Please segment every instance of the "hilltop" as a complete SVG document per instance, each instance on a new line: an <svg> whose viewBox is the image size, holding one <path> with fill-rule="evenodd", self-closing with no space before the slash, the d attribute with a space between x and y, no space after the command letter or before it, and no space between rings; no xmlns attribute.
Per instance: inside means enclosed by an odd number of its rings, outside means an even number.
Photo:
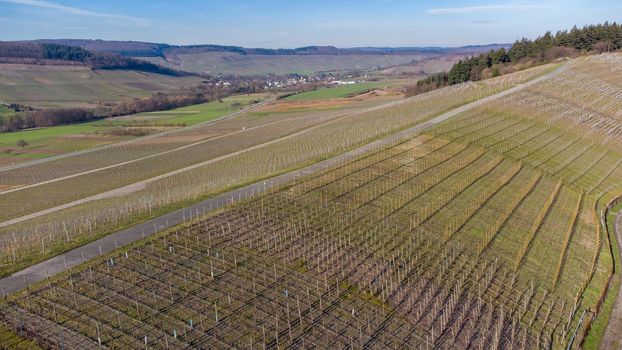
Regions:
<svg viewBox="0 0 622 350"><path fill-rule="evenodd" d="M282 55L337 55L360 54L394 54L399 53L403 54L416 52L421 53L457 53L466 54L486 51L511 46L511 44L472 45L459 47L365 47L339 48L332 46L318 46L314 45L290 49L282 48L277 49L269 48L247 48L239 46L210 44L180 45L135 41L123 41L92 39L39 39L30 41L21 41L25 43L56 44L83 48L90 51L100 51L111 52L126 56L139 57L164 57L168 54L173 54L195 52L231 52L243 54Z"/></svg>
<svg viewBox="0 0 622 350"><path fill-rule="evenodd" d="M319 72L367 71L412 64L426 60L451 57L453 62L467 55L471 55L501 48L509 48L509 44L478 45L450 48L446 47L367 47L339 48L332 46L308 46L296 48L248 48L237 46L206 44L188 45L178 45L133 41L119 41L80 39L41 39L37 40L18 42L22 44L51 45L62 45L76 47L94 52L118 55L146 61L161 67L165 67L173 71L178 71L216 75L224 74L244 76L297 73L307 75Z"/></svg>

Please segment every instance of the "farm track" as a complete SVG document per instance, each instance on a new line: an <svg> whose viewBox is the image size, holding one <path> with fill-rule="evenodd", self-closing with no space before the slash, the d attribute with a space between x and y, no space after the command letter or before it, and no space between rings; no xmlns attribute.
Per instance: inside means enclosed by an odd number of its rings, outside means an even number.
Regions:
<svg viewBox="0 0 622 350"><path fill-rule="evenodd" d="M22 270L0 280L0 285L4 293L10 294L18 291L30 284L38 282L67 270L84 262L150 235L165 230L169 227L185 223L187 216L191 219L200 213L224 207L237 201L243 200L276 188L280 185L319 170L329 168L349 159L356 157L403 139L417 134L466 111L514 93L546 80L554 76L564 69L563 65L553 71L494 95L488 96L445 112L427 121L334 157L272 178L268 180L258 182L233 190L152 219L102 238ZM134 183L130 186L146 186L153 179L148 179ZM74 206L68 203L54 211ZM12 223L24 221L25 217L10 220L20 220ZM0 227L8 226L7 222L2 222ZM28 214L28 219L39 213ZM386 107L389 103L371 109ZM277 142L283 138L267 142L269 143ZM159 176L164 177L173 173L168 173ZM265 143L251 148L261 147ZM178 174L182 169L173 172ZM293 137L296 133L285 137ZM123 193L118 193L110 195L119 195ZM310 129L306 129L300 132L305 132ZM191 166L196 168L199 164ZM49 208L45 214L50 213ZM244 152L250 149L239 151Z"/></svg>
<svg viewBox="0 0 622 350"><path fill-rule="evenodd" d="M619 338L622 333L622 288L620 288L617 295L606 330L601 343L600 349L605 350L617 350L622 349L622 340ZM620 252L622 252L622 210L616 215L616 220L614 225L614 229L618 246ZM617 273L617 278L619 279L621 275L619 271ZM622 257L621 255L618 259Z"/></svg>

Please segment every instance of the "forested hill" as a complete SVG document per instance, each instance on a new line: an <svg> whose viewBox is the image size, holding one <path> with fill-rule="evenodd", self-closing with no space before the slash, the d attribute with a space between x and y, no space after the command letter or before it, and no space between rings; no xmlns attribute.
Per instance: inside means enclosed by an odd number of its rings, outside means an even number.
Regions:
<svg viewBox="0 0 622 350"><path fill-rule="evenodd" d="M124 56L110 52L94 52L78 47L58 44L44 43L18 42L0 42L0 62L9 63L50 64L69 64L86 65L96 69L123 69L140 71L177 76L188 75L189 73L183 72L160 66L156 64Z"/></svg>
<svg viewBox="0 0 622 350"><path fill-rule="evenodd" d="M555 34L548 32L534 40L524 38L515 42L508 50L502 48L484 53L461 60L454 65L449 72L440 73L419 81L412 94L428 91L438 87L470 81L475 81L509 72L543 62L549 62L564 57L571 57L583 53L595 52L600 53L622 49L622 25L615 23L607 23L587 26L582 28L574 27L570 30L560 31Z"/></svg>
<svg viewBox="0 0 622 350"><path fill-rule="evenodd" d="M165 57L169 55L189 53L220 52L230 52L245 55L363 55L403 54L422 53L455 54L472 54L510 46L509 44L474 45L454 48L438 47L367 47L339 48L331 46L308 46L290 49L248 48L239 46L204 44L190 45L174 45L162 43L152 43L148 42L80 39L41 39L37 40L26 41L22 43L49 44L54 44L78 47L94 52L110 52L125 56L138 57Z"/></svg>

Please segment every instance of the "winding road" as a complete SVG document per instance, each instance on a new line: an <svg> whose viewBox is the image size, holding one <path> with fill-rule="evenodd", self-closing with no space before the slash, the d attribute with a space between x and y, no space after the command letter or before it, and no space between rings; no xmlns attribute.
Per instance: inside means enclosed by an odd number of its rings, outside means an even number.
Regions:
<svg viewBox="0 0 622 350"><path fill-rule="evenodd" d="M563 64L555 70L539 77L496 94L478 100L453 109L425 122L326 160L275 177L239 188L149 220L142 223L107 236L22 270L0 280L0 287L2 294L9 294L20 290L32 283L38 282L67 270L89 260L140 239L182 223L203 213L223 207L228 204L251 197L310 173L336 165L343 161L382 147L398 140L416 135L429 128L464 112L521 90L550 78L565 68ZM130 186L136 186L143 182L139 182Z"/></svg>

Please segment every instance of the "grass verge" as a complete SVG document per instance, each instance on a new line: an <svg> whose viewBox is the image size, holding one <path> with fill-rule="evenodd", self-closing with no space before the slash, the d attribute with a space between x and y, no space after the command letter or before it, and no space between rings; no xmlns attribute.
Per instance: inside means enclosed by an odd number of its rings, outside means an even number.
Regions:
<svg viewBox="0 0 622 350"><path fill-rule="evenodd" d="M18 334L17 332L2 325L0 325L0 349L31 350L40 349L44 349L39 346L37 342L31 339L25 338Z"/></svg>
<svg viewBox="0 0 622 350"><path fill-rule="evenodd" d="M581 348L588 350L594 350L599 348L608 325L621 283L619 277L622 267L620 260L620 254L617 234L615 230L615 224L617 215L622 209L622 201L608 211L606 220L608 231L609 229L611 240L611 246L613 254L612 258L614 262L615 270L610 288L601 309L600 313L594 321L588 334L584 340Z"/></svg>

